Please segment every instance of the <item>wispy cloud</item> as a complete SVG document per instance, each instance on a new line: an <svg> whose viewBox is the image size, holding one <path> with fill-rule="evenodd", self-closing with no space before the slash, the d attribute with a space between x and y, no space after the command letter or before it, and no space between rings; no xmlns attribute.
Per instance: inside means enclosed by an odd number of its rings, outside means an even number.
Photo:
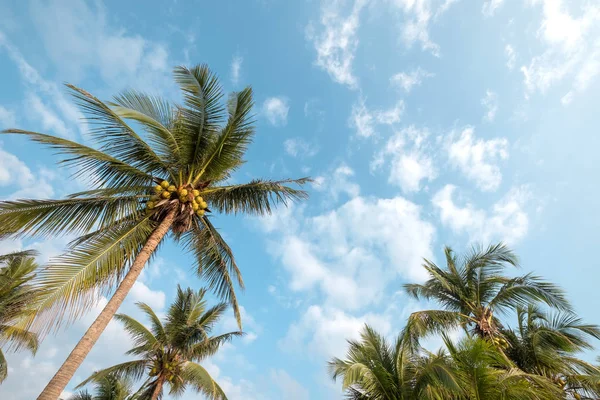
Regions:
<svg viewBox="0 0 600 400"><path fill-rule="evenodd" d="M394 106L388 109L378 109L372 110L367 107L365 99L361 97L357 101L353 106L349 120L349 126L356 130L356 135L360 137L367 138L374 136L376 133L376 125L391 125L399 123L404 112L405 106L402 100L398 101Z"/></svg>
<svg viewBox="0 0 600 400"><path fill-rule="evenodd" d="M287 123L288 114L289 110L289 101L284 97L272 97L268 98L264 101L262 109L264 115L267 119L271 125L278 127L285 126Z"/></svg>
<svg viewBox="0 0 600 400"><path fill-rule="evenodd" d="M243 57L237 55L233 58L230 69L231 75L231 80L233 85L236 86L238 85L241 73L241 68L243 61Z"/></svg>
<svg viewBox="0 0 600 400"><path fill-rule="evenodd" d="M401 72L394 75L390 78L390 82L394 85L402 89L407 93L409 93L413 87L421 85L423 79L434 76L434 74L426 71L419 67L408 72Z"/></svg>
<svg viewBox="0 0 600 400"><path fill-rule="evenodd" d="M353 71L353 64L355 53L359 43L358 32L361 11L368 4L368 0L355 0L349 12L342 9L341 2L334 2L323 0L321 4L321 12L319 24L311 23L307 29L307 38L312 42L317 53L316 65L326 71L334 81L354 89L358 87L358 80ZM348 13L344 16L344 12Z"/></svg>
<svg viewBox="0 0 600 400"><path fill-rule="evenodd" d="M473 127L468 127L463 129L459 136L451 141L448 147L448 154L450 163L456 167L470 180L474 181L477 186L482 190L487 191L493 191L497 189L501 183L502 177L498 162L508 158L508 142L506 138L499 138L487 140L475 138L475 133ZM455 136L454 132L451 137Z"/></svg>
<svg viewBox="0 0 600 400"><path fill-rule="evenodd" d="M498 96L494 91L487 90L486 95L482 98L481 102L482 106L486 109L486 111L483 117L484 121L490 122L494 121L496 114L498 110Z"/></svg>

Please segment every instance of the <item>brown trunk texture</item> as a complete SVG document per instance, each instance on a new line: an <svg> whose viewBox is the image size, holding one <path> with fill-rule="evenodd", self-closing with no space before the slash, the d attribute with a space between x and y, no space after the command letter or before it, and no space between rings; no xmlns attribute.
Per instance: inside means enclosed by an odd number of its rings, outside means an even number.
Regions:
<svg viewBox="0 0 600 400"><path fill-rule="evenodd" d="M159 397L162 391L162 389L164 382L164 378L162 375L158 377L158 378L156 387L155 387L151 396L151 400L158 400Z"/></svg>
<svg viewBox="0 0 600 400"><path fill-rule="evenodd" d="M38 397L37 400L57 400L69 382L112 318L124 300L139 276L150 257L160 242L167 233L173 222L174 216L174 211L170 211L150 236L133 263L129 271L126 275L105 307L75 347L57 372Z"/></svg>

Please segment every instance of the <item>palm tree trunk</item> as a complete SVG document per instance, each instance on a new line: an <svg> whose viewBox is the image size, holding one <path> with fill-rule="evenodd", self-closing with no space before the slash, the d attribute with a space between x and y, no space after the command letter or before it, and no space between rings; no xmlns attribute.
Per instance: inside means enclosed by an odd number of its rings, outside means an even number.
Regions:
<svg viewBox="0 0 600 400"><path fill-rule="evenodd" d="M151 396L151 400L158 400L159 397L162 391L163 386L165 378L161 375L160 375L157 380L156 386L155 387L153 391Z"/></svg>
<svg viewBox="0 0 600 400"><path fill-rule="evenodd" d="M164 218L158 226L152 233L134 261L129 271L126 275L105 307L75 347L57 372L38 397L37 400L57 400L60 395L71 379L76 371L92 348L120 306L141 273L146 263L162 239L168 232L173 222L175 214L175 210L171 210Z"/></svg>

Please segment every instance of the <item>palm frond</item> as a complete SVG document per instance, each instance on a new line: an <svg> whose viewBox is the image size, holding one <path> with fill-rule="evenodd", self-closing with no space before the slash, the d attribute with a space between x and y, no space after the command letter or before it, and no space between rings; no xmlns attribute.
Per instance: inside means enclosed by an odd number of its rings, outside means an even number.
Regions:
<svg viewBox="0 0 600 400"><path fill-rule="evenodd" d="M97 226L101 228L109 226L123 217L140 215L141 209L140 199L136 196L125 196L121 197L103 197L77 198L58 200L20 200L0 202L0 237L5 236L41 236L45 237L87 233L93 228Z"/></svg>
<svg viewBox="0 0 600 400"><path fill-rule="evenodd" d="M189 69L183 66L175 67L174 76L183 93L185 106L179 109L182 116L183 128L177 131L177 140L180 145L182 162L193 167L202 165L203 159L209 147L215 140L215 135L219 130L219 124L223 118L223 108L221 104L222 91L217 78L210 70L207 65L200 65Z"/></svg>
<svg viewBox="0 0 600 400"><path fill-rule="evenodd" d="M88 180L91 185L98 186L106 186L115 188L122 186L134 186L148 183L151 178L151 174L133 164L118 159L104 152L69 140L40 133L15 129L9 129L0 132L6 134L13 134L26 135L32 140L56 150L58 155L66 157L60 161L60 164L70 167L75 171L73 175L75 178L80 177Z"/></svg>
<svg viewBox="0 0 600 400"><path fill-rule="evenodd" d="M127 379L136 380L141 379L144 375L147 365L146 360L134 360L115 365L95 372L89 377L76 386L75 388L78 389L90 383L97 382L101 382L106 379L110 379L110 377L115 377L119 379Z"/></svg>
<svg viewBox="0 0 600 400"><path fill-rule="evenodd" d="M192 183L196 184L201 177L205 181L209 181L213 180L217 181L223 178L225 172L230 173L236 170L239 166L243 164L243 157L246 152L248 146L251 142L254 132L253 122L250 113L253 106L252 89L248 87L240 92L234 93L229 97L228 106L228 111L229 117L227 123L215 139L210 144L206 150L206 156L202 161L202 165L200 170L194 178Z"/></svg>
<svg viewBox="0 0 600 400"><path fill-rule="evenodd" d="M215 400L227 400L227 397L222 389L206 370L199 364L192 362L187 362L183 368L182 377L184 381L187 385L192 386L197 391L204 394L208 399Z"/></svg>
<svg viewBox="0 0 600 400"><path fill-rule="evenodd" d="M165 175L170 174L169 167L139 135L107 105L86 91L68 83L67 86L86 117L86 121L89 128L88 133L92 140L100 145L100 150L120 160L149 174Z"/></svg>
<svg viewBox="0 0 600 400"><path fill-rule="evenodd" d="M194 219L192 229L183 236L184 244L187 250L193 252L197 261L198 271L198 275L206 280L210 289L214 291L222 299L230 303L234 311L238 325L241 330L241 316L234 286L234 280L243 290L244 286L240 271L236 263L231 249L207 217Z"/></svg>
<svg viewBox="0 0 600 400"><path fill-rule="evenodd" d="M149 350L159 343L158 341L151 331L148 330L142 323L127 315L123 314L115 314L114 319L122 323L126 332L127 332L132 339L134 346L138 347L143 346Z"/></svg>
<svg viewBox="0 0 600 400"><path fill-rule="evenodd" d="M290 187L289 184L293 184L301 186L311 181L309 178L303 178L278 181L255 180L245 184L212 188L208 188L202 192L202 196L209 202L211 208L221 213L233 214L242 213L258 215L270 214L275 205L280 204L286 205L291 201L305 199L309 196L306 191Z"/></svg>
<svg viewBox="0 0 600 400"><path fill-rule="evenodd" d="M105 232L75 246L70 248L68 252L50 261L45 270L39 274L38 284L45 288L47 292L40 300L37 305L40 312L35 321L43 332L54 326L58 328L62 323L66 314L69 321L76 319L89 309L101 295L109 293L126 271L126 267L137 255L143 245L154 229L154 223L148 218L144 218Z"/></svg>
<svg viewBox="0 0 600 400"><path fill-rule="evenodd" d="M110 103L113 111L122 118L134 120L142 125L149 134L149 141L158 152L162 159L167 160L170 165L176 165L179 161L180 154L179 145L174 134L170 130L174 123L175 116L174 111L175 107L165 100L159 97L149 95L132 90L127 90L116 97L114 103Z"/></svg>

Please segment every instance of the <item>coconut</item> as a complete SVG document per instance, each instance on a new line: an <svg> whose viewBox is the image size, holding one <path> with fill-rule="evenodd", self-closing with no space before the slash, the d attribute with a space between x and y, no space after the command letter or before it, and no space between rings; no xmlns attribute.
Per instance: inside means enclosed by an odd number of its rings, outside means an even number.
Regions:
<svg viewBox="0 0 600 400"><path fill-rule="evenodd" d="M167 191L165 191L162 193L162 197L166 199L170 197L171 195L171 193Z"/></svg>
<svg viewBox="0 0 600 400"><path fill-rule="evenodd" d="M189 200L187 199L189 198L182 196L179 197L180 202L185 203Z"/></svg>
<svg viewBox="0 0 600 400"><path fill-rule="evenodd" d="M201 204L203 200L201 196L197 196L196 195L195 200L198 204Z"/></svg>
<svg viewBox="0 0 600 400"><path fill-rule="evenodd" d="M205 209L209 206L208 205L206 201L202 201L200 204L201 208Z"/></svg>
<svg viewBox="0 0 600 400"><path fill-rule="evenodd" d="M179 191L179 195L183 197L187 196L188 195L188 191L186 189L182 189Z"/></svg>
<svg viewBox="0 0 600 400"><path fill-rule="evenodd" d="M196 215L200 217L204 216L205 212L204 210L197 210L196 213Z"/></svg>
<svg viewBox="0 0 600 400"><path fill-rule="evenodd" d="M148 209L153 209L155 207L155 203L152 201L148 201L146 205L147 205Z"/></svg>
<svg viewBox="0 0 600 400"><path fill-rule="evenodd" d="M198 203L194 203L196 202L192 203L192 209L195 211L199 210L200 207L199 207Z"/></svg>
<svg viewBox="0 0 600 400"><path fill-rule="evenodd" d="M176 192L177 190L177 189L174 185L170 185L167 190L170 192Z"/></svg>
<svg viewBox="0 0 600 400"><path fill-rule="evenodd" d="M168 181L165 180L161 182L160 186L162 186L162 188L167 189L170 185Z"/></svg>
<svg viewBox="0 0 600 400"><path fill-rule="evenodd" d="M192 189L193 196L196 197L200 195L200 191L195 189L193 191Z"/></svg>
<svg viewBox="0 0 600 400"><path fill-rule="evenodd" d="M159 194L164 190L162 186L160 185L158 185L154 187L154 191Z"/></svg>

